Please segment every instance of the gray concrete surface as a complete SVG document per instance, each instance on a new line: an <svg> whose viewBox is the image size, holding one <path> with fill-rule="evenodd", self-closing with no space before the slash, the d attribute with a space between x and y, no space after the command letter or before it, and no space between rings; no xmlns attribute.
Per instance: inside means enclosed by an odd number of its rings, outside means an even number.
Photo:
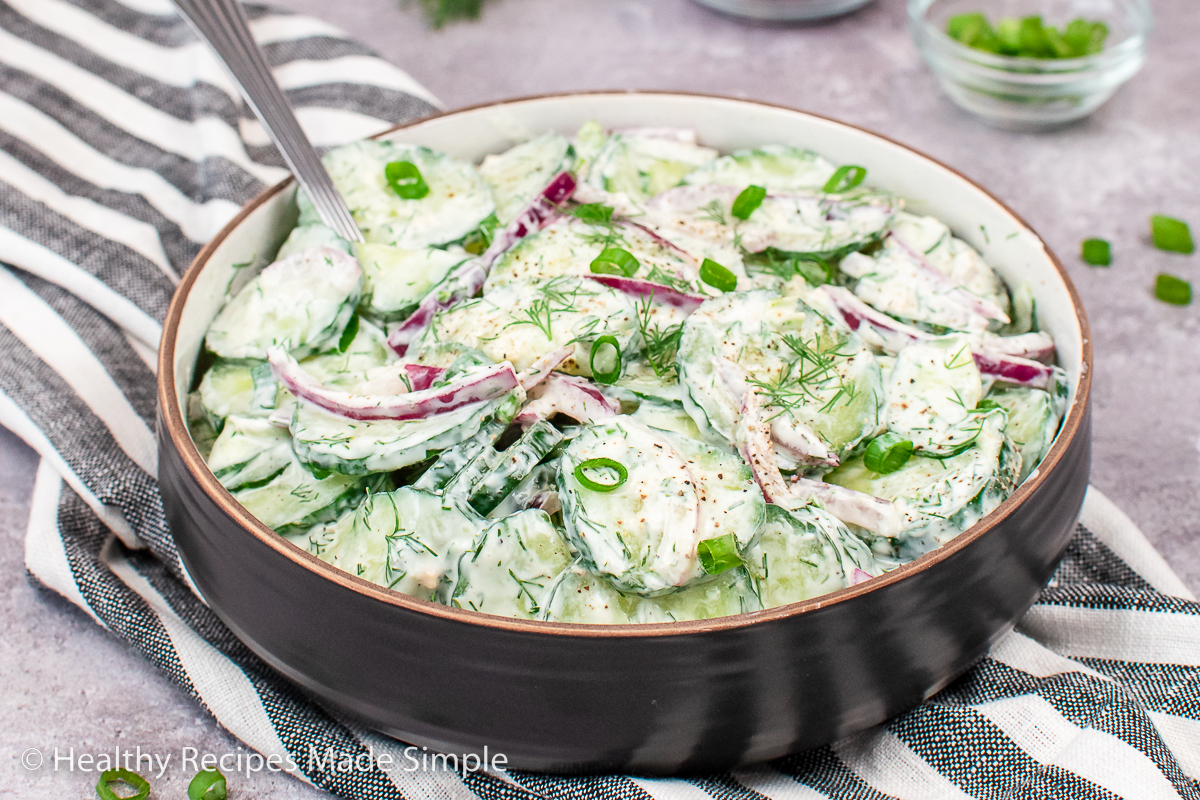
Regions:
<svg viewBox="0 0 1200 800"><path fill-rule="evenodd" d="M511 96L578 89L659 88L715 92L788 104L866 126L930 153L984 184L1027 219L1061 256L1078 287L1091 319L1096 355L1093 482L1131 515L1190 587L1200 593L1200 378L1195 351L1200 343L1200 306L1169 307L1152 298L1153 275L1165 270L1200 284L1200 257L1160 253L1149 246L1148 215L1162 212L1190 220L1200 234L1200 59L1193 46L1200 32L1200 4L1186 0L1159 0L1147 67L1089 121L1053 134L1016 134L990 130L946 101L908 39L902 0L882 0L854 15L821 25L781 27L742 24L679 0L491 0L480 23L457 24L437 33L425 29L414 6L391 0L276 0L280 5L328 19L368 42L454 107ZM218 753L236 752L237 743L152 667L63 601L31 588L25 581L21 546L35 457L9 434L0 431L0 568L4 577L0 635L0 793L42 798L93 797L94 775L22 771L16 759L26 747L108 749L117 744L177 753L185 746ZM324 795L289 778L237 778L230 797L289 800ZM1087 268L1077 257L1080 240L1097 235L1112 240L1116 263L1109 269ZM186 778L176 771L156 789L156 798L183 798Z"/></svg>

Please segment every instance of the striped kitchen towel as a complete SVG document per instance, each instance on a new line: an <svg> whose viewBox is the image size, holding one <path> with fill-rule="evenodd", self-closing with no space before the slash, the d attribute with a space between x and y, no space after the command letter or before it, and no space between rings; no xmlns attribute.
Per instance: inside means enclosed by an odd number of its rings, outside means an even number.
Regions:
<svg viewBox="0 0 1200 800"><path fill-rule="evenodd" d="M1200 798L1200 606L1128 519L1093 489L1060 570L1030 612L973 670L929 701L886 724L823 748L758 767L698 778L556 777L525 773L384 769L345 771L308 753L394 753L398 765L403 745L372 733L314 704L249 652L189 590L182 575L155 481L153 356L173 286L201 246L254 194L285 175L280 159L217 65L164 0L0 0L0 420L41 454L25 551L31 580L63 595L153 661L233 734L261 754L297 764L296 777L346 798L822 798ZM437 102L408 76L320 21L249 5L253 27L309 135L320 145L338 144L431 112Z"/></svg>

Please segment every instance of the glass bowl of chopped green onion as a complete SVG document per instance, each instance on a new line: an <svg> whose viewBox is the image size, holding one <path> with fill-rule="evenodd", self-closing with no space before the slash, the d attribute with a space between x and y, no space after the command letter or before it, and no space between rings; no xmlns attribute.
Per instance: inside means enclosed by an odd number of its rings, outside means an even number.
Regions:
<svg viewBox="0 0 1200 800"><path fill-rule="evenodd" d="M1090 115L1142 67L1152 17L1147 0L929 0L908 0L910 25L917 47L933 69L943 89L955 103L997 127L1022 130L1053 129Z"/></svg>

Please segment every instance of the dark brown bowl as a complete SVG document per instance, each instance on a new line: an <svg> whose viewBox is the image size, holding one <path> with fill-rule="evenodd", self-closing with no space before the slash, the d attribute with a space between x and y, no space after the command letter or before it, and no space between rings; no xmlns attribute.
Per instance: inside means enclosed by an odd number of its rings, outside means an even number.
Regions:
<svg viewBox="0 0 1200 800"><path fill-rule="evenodd" d="M407 742L449 752L504 753L510 766L542 771L671 773L708 771L757 762L821 745L880 722L930 696L970 667L1026 610L1050 575L1070 536L1088 481L1090 450L1089 392L1092 356L1085 314L1065 271L1036 234L998 200L951 169L883 137L821 117L755 102L694 95L643 93L598 93L529 98L454 112L397 129L387 135L473 158L503 149L513 139L551 129L569 132L591 118L610 126L677 125L697 128L706 144L726 150L773 141L811 147L839 162L865 165L873 181L945 220L982 251L1012 285L1027 281L1033 289L1042 326L1055 336L1073 397L1058 437L1036 472L992 514L944 547L879 578L811 601L709 621L629 626L574 625L500 618L419 601L343 573L280 538L245 511L213 476L190 439L183 409L203 335L235 273L231 265L274 247L295 220L294 188L286 181L253 201L201 252L171 302L160 352L159 424L160 478L166 508L186 569L211 607L255 653L323 701Z"/></svg>

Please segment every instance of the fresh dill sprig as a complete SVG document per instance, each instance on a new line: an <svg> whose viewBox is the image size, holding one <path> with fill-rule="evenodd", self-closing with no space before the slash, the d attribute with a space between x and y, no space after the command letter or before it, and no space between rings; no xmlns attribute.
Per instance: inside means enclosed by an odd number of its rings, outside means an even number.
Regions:
<svg viewBox="0 0 1200 800"><path fill-rule="evenodd" d="M706 213L696 215L698 218L712 221L720 225L725 226L729 224L728 219L722 206L719 200L715 199L700 208Z"/></svg>
<svg viewBox="0 0 1200 800"><path fill-rule="evenodd" d="M765 397L765 404L780 409L772 418L788 413L810 402L822 402L821 412L830 411L840 399L847 405L857 396L858 390L854 385L846 383L837 367L835 359L848 357L853 354L839 352L845 341L837 337L828 345L822 346L818 337L809 343L796 335L788 334L782 337L783 343L798 356L796 361L786 363L774 380L748 379ZM830 388L832 383L836 387L833 396L827 399L820 393Z"/></svg>
<svg viewBox="0 0 1200 800"><path fill-rule="evenodd" d="M685 279L676 274L663 269L657 265L652 265L646 276L646 280L651 282L658 283L684 293L691 292L692 288Z"/></svg>
<svg viewBox="0 0 1200 800"><path fill-rule="evenodd" d="M554 314L576 311L575 303L580 296L591 296L596 293L584 290L581 282L571 276L561 276L548 281L539 288L542 296L533 301L529 306L514 314L515 319L508 326L532 324L541 330L549 341L553 339L552 323ZM564 284L572 284L570 289L565 288Z"/></svg>
<svg viewBox="0 0 1200 800"><path fill-rule="evenodd" d="M653 295L643 300L638 309L637 320L643 343L643 354L648 364L659 378L676 378L678 373L676 358L683 330L683 322L662 329L651 321Z"/></svg>

